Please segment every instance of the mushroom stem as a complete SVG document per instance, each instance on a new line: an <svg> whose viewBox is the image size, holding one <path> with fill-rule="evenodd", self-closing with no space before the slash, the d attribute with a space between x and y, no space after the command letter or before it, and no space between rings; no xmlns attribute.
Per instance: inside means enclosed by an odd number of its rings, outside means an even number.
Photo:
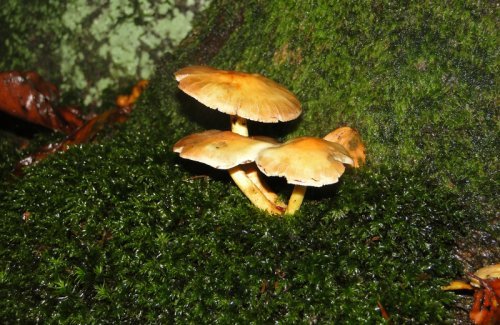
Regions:
<svg viewBox="0 0 500 325"><path fill-rule="evenodd" d="M303 201L304 197L307 187L305 186L299 185L295 185L289 200L287 210L286 208L285 214L289 215L293 215L300 207Z"/></svg>
<svg viewBox="0 0 500 325"><path fill-rule="evenodd" d="M280 208L286 209L286 204L280 200L277 194L273 192L267 184L263 181L259 172L255 164L249 164L245 166L245 172L247 176L257 187L268 200L273 203Z"/></svg>
<svg viewBox="0 0 500 325"><path fill-rule="evenodd" d="M272 204L276 204L280 208L286 208L286 205L278 200L277 194L272 191L266 183L259 177L259 171L253 166L245 169L245 174L250 180L257 188ZM230 116L231 127L231 131L240 135L248 137L249 136L247 124L247 119L235 115Z"/></svg>
<svg viewBox="0 0 500 325"><path fill-rule="evenodd" d="M281 214L283 210L281 210L268 200L255 184L248 178L245 172L241 167L237 166L229 169L229 173L232 178L236 184L240 189L249 199L254 205L260 209L272 214Z"/></svg>
<svg viewBox="0 0 500 325"><path fill-rule="evenodd" d="M248 133L247 120L244 118L240 117L236 115L232 115L230 116L231 128L232 132L248 137Z"/></svg>

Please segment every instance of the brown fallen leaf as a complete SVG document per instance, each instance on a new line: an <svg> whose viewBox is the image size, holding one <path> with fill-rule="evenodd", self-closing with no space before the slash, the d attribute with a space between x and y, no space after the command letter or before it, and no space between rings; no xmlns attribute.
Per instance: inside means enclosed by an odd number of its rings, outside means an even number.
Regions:
<svg viewBox="0 0 500 325"><path fill-rule="evenodd" d="M27 72L10 71L0 73L0 110L8 114L27 121L33 123L68 134L83 125L84 121L78 109L74 107L54 108L55 103L58 98L58 91L55 85L43 79L40 75L33 71Z"/></svg>
<svg viewBox="0 0 500 325"><path fill-rule="evenodd" d="M478 278L478 280L481 284L481 287L474 292L474 303L469 315L470 318L475 324L488 325L500 324L500 278L484 279Z"/></svg>
<svg viewBox="0 0 500 325"><path fill-rule="evenodd" d="M139 80L133 88L130 95L121 95L117 97L116 101L116 105L119 107L126 107L130 106L136 102L136 101L147 86L149 82L148 80Z"/></svg>
<svg viewBox="0 0 500 325"><path fill-rule="evenodd" d="M45 158L49 155L59 151L66 151L70 146L85 143L91 141L99 131L100 131L108 124L126 121L126 114L119 108L113 108L95 117L88 121L81 127L68 136L63 141L56 143L52 143L40 148L38 152L32 154L18 162L14 169L14 173L19 175L22 168L33 164Z"/></svg>
<svg viewBox="0 0 500 325"><path fill-rule="evenodd" d="M111 124L125 122L132 109L132 105L140 95L145 87L144 81L140 80L140 87L136 86L134 87L133 100L128 102L128 106L112 108L99 115L87 121L80 127L60 142L49 144L43 147L37 152L25 158L18 162L14 169L14 173L18 175L22 174L22 168L33 164L43 159L49 155L59 151L66 151L70 146L85 143L91 141L97 134L100 131Z"/></svg>
<svg viewBox="0 0 500 325"><path fill-rule="evenodd" d="M390 316L386 309L384 307L379 300L378 302L377 300L377 304L380 311L382 317L388 322L390 322Z"/></svg>

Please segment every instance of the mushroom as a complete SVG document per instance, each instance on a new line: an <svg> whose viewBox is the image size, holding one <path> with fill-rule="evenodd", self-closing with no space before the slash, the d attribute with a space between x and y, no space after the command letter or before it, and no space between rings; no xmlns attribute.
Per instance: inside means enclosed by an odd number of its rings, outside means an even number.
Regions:
<svg viewBox="0 0 500 325"><path fill-rule="evenodd" d="M327 141L323 139L311 137L301 137L273 147L266 148L259 153L256 159L256 163L259 169L267 176L284 176L289 184L295 184L294 189L289 200L285 214L293 215L301 206L306 190L306 186L320 187L326 185L336 183L345 170L344 164L354 165L354 161L349 155L346 149L340 144Z"/></svg>
<svg viewBox="0 0 500 325"><path fill-rule="evenodd" d="M178 70L175 74L176 79L179 83L178 87L184 92L210 108L215 109L230 115L231 129L234 132L243 136L248 136L247 119L260 122L275 123L281 121L289 121L298 117L301 113L301 105L297 98L287 89L275 82L258 74L251 74L242 72L221 70L205 66L191 66ZM246 173L260 190L271 202L280 205L278 198L258 176L257 170L250 166Z"/></svg>
<svg viewBox="0 0 500 325"><path fill-rule="evenodd" d="M270 141L265 141L247 137L228 131L209 130L204 132L192 134L181 139L173 146L173 151L179 153L181 157L192 160L204 163L212 167L219 169L227 169L235 182L240 189L250 200L254 205L261 209L273 214L281 214L283 209L273 204L265 197L261 191L246 175L244 170L239 167L239 165L253 162L257 156L259 152L276 145Z"/></svg>
<svg viewBox="0 0 500 325"><path fill-rule="evenodd" d="M353 167L357 168L364 164L366 160L365 147L358 132L350 127L345 126L338 128L325 136L323 139L332 142L339 143L348 151L349 155L354 161Z"/></svg>
<svg viewBox="0 0 500 325"><path fill-rule="evenodd" d="M277 194L273 192L269 186L264 181L261 177L262 175L254 163L250 163L242 166L246 175L261 191L268 200L272 202L280 209L285 210L287 205L279 198ZM277 140L270 137L262 136L253 136L250 138L254 139L267 142L271 144L277 145L281 144Z"/></svg>
<svg viewBox="0 0 500 325"><path fill-rule="evenodd" d="M301 105L297 98L287 89L275 82L258 74L251 74L242 72L221 70L205 66L191 66L178 70L175 74L176 79L179 83L178 87L184 92L210 108L218 110L231 116L231 127L234 132L248 137L247 119L260 122L273 123L293 120L301 114Z"/></svg>

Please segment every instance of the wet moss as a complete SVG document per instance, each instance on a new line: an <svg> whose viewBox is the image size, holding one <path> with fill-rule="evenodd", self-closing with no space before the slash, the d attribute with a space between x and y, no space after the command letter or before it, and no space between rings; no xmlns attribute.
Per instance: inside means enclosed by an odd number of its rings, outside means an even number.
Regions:
<svg viewBox="0 0 500 325"><path fill-rule="evenodd" d="M493 4L392 4L380 1L360 4L250 1L243 6L233 1L215 1L174 55L165 57L129 121L98 143L76 147L30 168L25 177L0 189L3 220L0 235L0 311L3 320L89 322L206 322L214 319L224 323L304 322L363 323L383 322L376 303L380 301L396 323L439 323L451 320L454 295L440 291L440 286L464 271L453 253L458 241L472 231L499 232L491 222L499 205L495 195L498 145L495 102L495 29ZM172 74L177 68L193 63L258 72L275 79L294 91L303 103L304 113L298 122L267 126L252 124L252 131L285 139L305 134L321 136L346 123L359 129L368 147L368 163L361 170L348 170L338 184L309 191L303 208L294 218L273 218L253 208L224 173L179 159L170 150L176 140L195 130L224 126L228 116L212 113L178 92ZM285 196L290 188L278 180L273 185Z"/></svg>

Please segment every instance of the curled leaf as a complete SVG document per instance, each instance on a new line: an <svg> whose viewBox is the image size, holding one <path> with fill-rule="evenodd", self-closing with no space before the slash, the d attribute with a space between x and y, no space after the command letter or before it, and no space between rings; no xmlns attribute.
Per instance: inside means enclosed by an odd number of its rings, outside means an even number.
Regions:
<svg viewBox="0 0 500 325"><path fill-rule="evenodd" d="M69 134L77 128L83 125L84 121L81 117L78 109L71 107L56 109L53 107L58 98L58 91L56 86L51 83L44 80L40 75L35 72L23 72L12 71L0 73L0 109L8 114L27 121L33 123Z"/></svg>

